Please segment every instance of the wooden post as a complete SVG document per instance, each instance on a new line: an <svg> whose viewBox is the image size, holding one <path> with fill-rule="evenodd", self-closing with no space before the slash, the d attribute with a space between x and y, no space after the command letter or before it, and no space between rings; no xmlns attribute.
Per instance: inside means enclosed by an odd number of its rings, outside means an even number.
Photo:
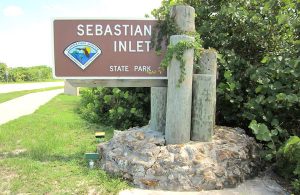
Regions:
<svg viewBox="0 0 300 195"><path fill-rule="evenodd" d="M185 143L190 141L191 123L191 116L192 94L192 85L194 50L190 49L185 51L183 56L185 63L185 70L186 74L183 82L178 86L178 82L181 74L180 63L174 56L168 69L168 81L167 104L166 127L165 133L166 144L180 144ZM184 35L171 35L170 43L174 45L183 40L186 41L194 41L195 38Z"/></svg>
<svg viewBox="0 0 300 195"><path fill-rule="evenodd" d="M167 95L167 87L152 87L151 90L151 113L150 128L153 130L160 131L165 134L166 113Z"/></svg>
<svg viewBox="0 0 300 195"><path fill-rule="evenodd" d="M191 141L211 141L213 134L213 130L215 123L215 117L216 95L216 83L217 61L217 53L213 50L204 50L201 55L200 64L201 67L200 74L194 74L193 79L193 95L192 118L192 124Z"/></svg>
<svg viewBox="0 0 300 195"><path fill-rule="evenodd" d="M76 96L79 96L79 88L77 87L75 87L72 85L71 84L68 80L65 80L64 85L64 94Z"/></svg>
<svg viewBox="0 0 300 195"><path fill-rule="evenodd" d="M181 73L180 66L180 62L173 57L170 67L168 69L168 81L167 104L166 125L165 136L167 144L180 144L185 143L190 141L191 129L191 117L192 95L192 82L193 68L194 50L190 49L185 51L183 56L185 63L185 71L186 73L184 81L178 86L178 81ZM179 28L183 32L193 32L195 29L195 11L193 7L180 5L172 7L171 12L171 16L174 17L176 23ZM194 41L195 38L184 35L172 35L169 43L174 45L183 40L186 41Z"/></svg>
<svg viewBox="0 0 300 195"><path fill-rule="evenodd" d="M170 13L171 17L174 17L175 22L178 28L183 32L194 32L195 30L195 11L193 7L184 5L176 5L178 6L173 6Z"/></svg>
<svg viewBox="0 0 300 195"><path fill-rule="evenodd" d="M164 117L166 116L167 93L167 89L166 87L162 88L153 88L152 86L151 91L151 118L150 125L151 129L156 130L164 129L162 131L164 132L166 120ZM179 29L184 32L194 32L195 30L194 17L195 19L195 10L191 6L187 6L179 5L177 6L173 6L171 10L171 16L175 18L174 19Z"/></svg>

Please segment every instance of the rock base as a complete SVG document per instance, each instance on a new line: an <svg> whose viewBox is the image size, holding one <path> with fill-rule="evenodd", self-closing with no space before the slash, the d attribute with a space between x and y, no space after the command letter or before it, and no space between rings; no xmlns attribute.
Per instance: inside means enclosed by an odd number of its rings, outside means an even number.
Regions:
<svg viewBox="0 0 300 195"><path fill-rule="evenodd" d="M112 174L120 176L130 181L138 187L145 189L176 190L177 191L193 191L222 189L226 187L235 187L246 179L257 175L261 162L258 153L260 145L256 143L254 139L246 135L244 131L240 128L216 127L212 142L191 142L186 144L174 145L165 145L165 141L164 137L160 132L150 130L148 126L141 128L133 128L126 131L115 131L114 136L109 142L100 144L97 149L101 156L100 165L106 171Z"/></svg>

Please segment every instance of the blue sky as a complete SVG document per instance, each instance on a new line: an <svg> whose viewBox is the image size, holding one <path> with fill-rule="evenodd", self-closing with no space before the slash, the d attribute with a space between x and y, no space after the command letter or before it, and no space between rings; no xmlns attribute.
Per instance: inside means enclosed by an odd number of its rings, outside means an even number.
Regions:
<svg viewBox="0 0 300 195"><path fill-rule="evenodd" d="M53 66L53 55L52 24L52 20L56 18L74 18L78 19L91 18L137 18L142 19L147 12L149 15L152 9L159 7L161 0L0 0L0 62L6 63L9 67L41 65L41 64Z"/></svg>

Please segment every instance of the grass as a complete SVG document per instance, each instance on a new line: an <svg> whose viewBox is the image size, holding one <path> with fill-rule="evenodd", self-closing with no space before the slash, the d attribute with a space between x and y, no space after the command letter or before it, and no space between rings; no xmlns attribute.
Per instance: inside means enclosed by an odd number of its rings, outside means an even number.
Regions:
<svg viewBox="0 0 300 195"><path fill-rule="evenodd" d="M129 188L128 184L120 179L109 176L105 172L100 169L88 169L84 156L85 152L96 152L96 144L94 136L94 132L100 129L106 131L106 139L112 138L112 129L107 127L98 126L90 124L79 117L75 110L79 102L79 97L63 95L59 95L31 115L25 116L0 126L0 191L9 194L27 193L34 194L92 194L96 193L103 194L116 194L122 189Z"/></svg>
<svg viewBox="0 0 300 195"><path fill-rule="evenodd" d="M6 93L0 93L0 103L2 103L18 97L28 94L32 93L45 91L57 89L63 88L63 86L60 86L56 87L52 87L39 89L29 90L18 91Z"/></svg>

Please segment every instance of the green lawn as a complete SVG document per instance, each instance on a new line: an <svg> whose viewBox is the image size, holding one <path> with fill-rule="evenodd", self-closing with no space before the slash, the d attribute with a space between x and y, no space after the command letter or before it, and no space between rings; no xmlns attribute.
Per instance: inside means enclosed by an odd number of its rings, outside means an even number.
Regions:
<svg viewBox="0 0 300 195"><path fill-rule="evenodd" d="M39 89L29 90L18 91L6 93L0 93L0 103L2 103L18 97L31 93L46 91L51 90L63 88L63 86L59 86L57 87L52 87Z"/></svg>
<svg viewBox="0 0 300 195"><path fill-rule="evenodd" d="M106 130L107 139L112 138L112 129L105 127L97 126L89 124L79 117L75 110L79 102L79 97L63 95L59 95L41 108L32 115L25 116L0 126L0 193L15 194L20 193L43 194L86 194L94 192L101 194L116 194L122 189L129 188L128 184L120 179L108 176L105 172L100 169L87 169L87 163L84 158L84 152L96 152L96 144L94 134L95 130Z"/></svg>

